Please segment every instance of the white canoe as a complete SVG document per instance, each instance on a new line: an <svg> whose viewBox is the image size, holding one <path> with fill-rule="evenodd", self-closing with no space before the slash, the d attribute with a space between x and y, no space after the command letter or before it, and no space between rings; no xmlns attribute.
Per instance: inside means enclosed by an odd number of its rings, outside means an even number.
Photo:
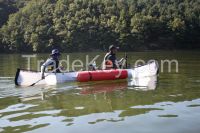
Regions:
<svg viewBox="0 0 200 133"><path fill-rule="evenodd" d="M34 83L37 82L36 86L37 85L55 85L59 83L62 83L76 81L80 81L79 79L83 72L84 73L89 73L90 76L92 72L93 74L94 72L94 71L88 71L76 72L58 73L45 73L45 77L46 76L44 80L39 81L41 78L41 74L40 72L18 69L16 73L15 80L15 84L21 86L29 86ZM123 78L114 78L117 79L124 79L126 78L131 79L143 77L153 76L157 75L159 68L157 61L155 61L153 60L147 64L130 69L123 69L107 70L101 70L95 71L96 77L99 79L105 80L102 78L105 73L109 73L110 71L113 75L113 72L119 72L122 70L123 70L123 72L127 73L127 76L125 75L120 76ZM106 80L113 80L113 78L109 79L107 78L104 79ZM96 76L100 75L101 77L101 78L99 78ZM94 81L96 80L92 80L90 81ZM93 78L91 77L90 77L91 79Z"/></svg>

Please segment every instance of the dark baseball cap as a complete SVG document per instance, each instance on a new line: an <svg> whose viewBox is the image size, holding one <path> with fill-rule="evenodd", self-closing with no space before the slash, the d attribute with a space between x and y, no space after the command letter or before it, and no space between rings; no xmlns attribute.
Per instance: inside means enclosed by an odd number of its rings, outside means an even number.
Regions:
<svg viewBox="0 0 200 133"><path fill-rule="evenodd" d="M110 45L109 48L109 50L115 49L119 49L120 48L114 45Z"/></svg>
<svg viewBox="0 0 200 133"><path fill-rule="evenodd" d="M54 55L59 55L57 56L61 55L58 49L53 49L51 54L49 55L53 56Z"/></svg>

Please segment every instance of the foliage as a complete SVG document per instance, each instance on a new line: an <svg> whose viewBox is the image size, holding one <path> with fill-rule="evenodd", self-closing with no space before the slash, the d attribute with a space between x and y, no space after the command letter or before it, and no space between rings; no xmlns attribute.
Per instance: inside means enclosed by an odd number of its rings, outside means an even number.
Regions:
<svg viewBox="0 0 200 133"><path fill-rule="evenodd" d="M104 50L111 44L119 45L124 50L134 50L157 49L167 49L200 48L199 44L200 42L199 38L200 34L200 2L197 0L137 0L128 1L130 0L32 0L22 8L20 8L18 12L9 16L7 23L1 29L0 38L2 42L0 46L1 50L20 52L29 52L33 51L38 52L45 52L55 47L59 48L63 51L69 52L74 51Z"/></svg>

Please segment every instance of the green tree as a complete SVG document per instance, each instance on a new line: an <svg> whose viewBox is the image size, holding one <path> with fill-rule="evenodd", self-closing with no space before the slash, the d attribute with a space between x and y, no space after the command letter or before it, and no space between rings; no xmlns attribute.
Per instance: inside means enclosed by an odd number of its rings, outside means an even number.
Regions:
<svg viewBox="0 0 200 133"><path fill-rule="evenodd" d="M172 0L135 0L131 1L127 0L29 0L17 1L12 2L8 0L3 0L3 5L0 1L0 18L1 16L0 22L3 26L1 28L0 41L1 47L4 51L17 52L25 52L29 51L40 52L45 52L55 47L59 48L63 51L70 52L74 51L97 50L103 50L111 44L117 44L124 50L164 49L177 49L200 48L199 44L200 28L200 15L199 0L180 0L176 1ZM9 19L2 14L6 12ZM8 9L6 5L11 5ZM7 1L9 4L5 4Z"/></svg>

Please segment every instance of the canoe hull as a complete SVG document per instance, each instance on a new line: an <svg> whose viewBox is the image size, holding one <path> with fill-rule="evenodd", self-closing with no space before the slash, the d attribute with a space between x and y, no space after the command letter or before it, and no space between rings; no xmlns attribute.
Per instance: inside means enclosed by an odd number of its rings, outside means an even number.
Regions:
<svg viewBox="0 0 200 133"><path fill-rule="evenodd" d="M127 69L129 77L130 78L134 78L147 77L157 75L159 71L159 66L157 61L153 60L152 61L142 66L138 66L132 69Z"/></svg>
<svg viewBox="0 0 200 133"><path fill-rule="evenodd" d="M110 80L125 79L128 77L128 71L124 69L115 69L111 70L103 70L91 71L87 71L79 72L77 77L77 81L82 82L95 81Z"/></svg>
<svg viewBox="0 0 200 133"><path fill-rule="evenodd" d="M45 73L45 79L40 81L39 80L41 79L41 74L40 72L36 72L32 71L18 69L15 77L15 84L19 86L29 86L34 83L38 81L37 86L38 85L55 85L59 83L69 82L72 81L76 81L77 73L78 72L61 73Z"/></svg>
<svg viewBox="0 0 200 133"><path fill-rule="evenodd" d="M107 70L87 71L78 72L58 73L45 73L45 77L46 76L44 80L39 81L41 78L41 73L32 71L18 69L15 78L15 84L19 86L29 86L34 83L37 82L37 85L55 85L59 83L69 82L76 81L81 82L96 81L107 80L128 79L140 78L144 77L153 76L157 75L159 68L158 63L155 61L153 61L149 63L148 64L131 69L123 69Z"/></svg>

